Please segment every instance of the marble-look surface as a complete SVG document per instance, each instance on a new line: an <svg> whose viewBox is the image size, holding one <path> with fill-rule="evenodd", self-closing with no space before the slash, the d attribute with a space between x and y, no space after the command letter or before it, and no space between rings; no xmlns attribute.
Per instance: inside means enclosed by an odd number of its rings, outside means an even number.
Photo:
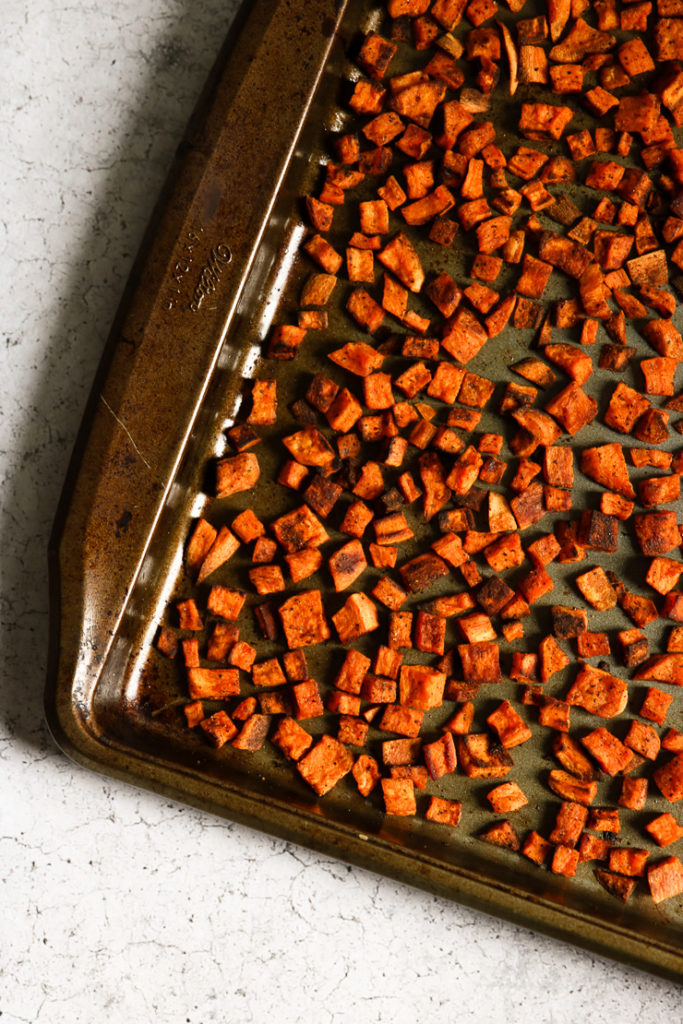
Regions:
<svg viewBox="0 0 683 1024"><path fill-rule="evenodd" d="M0 1016L2 1024L92 1024L248 1022L406 1022L449 1019L500 1022L637 1021L670 1024L681 1019L680 988L322 857L100 777L71 764L53 745L41 716L47 633L46 544L71 448L99 357L145 222L184 124L237 5L235 0L119 0L115 3L3 0L0 11L0 161L1 173L0 240L4 282L0 302L0 614L4 670L0 690Z"/></svg>

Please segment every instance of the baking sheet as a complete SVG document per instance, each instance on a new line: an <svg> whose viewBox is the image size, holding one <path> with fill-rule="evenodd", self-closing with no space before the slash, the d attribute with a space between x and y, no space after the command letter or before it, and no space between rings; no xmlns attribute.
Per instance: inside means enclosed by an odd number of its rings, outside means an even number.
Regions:
<svg viewBox="0 0 683 1024"><path fill-rule="evenodd" d="M654 906L643 889L624 907L598 887L589 864L572 880L539 869L519 855L482 843L475 834L494 819L484 797L492 784L455 773L427 790L464 803L463 822L454 831L423 820L427 794L419 794L416 819L385 817L378 792L363 801L349 775L320 801L270 743L255 755L225 747L214 751L183 723L184 671L151 649L160 622L170 622L168 602L196 594L182 567L182 553L192 521L211 499L211 464L229 449L224 435L237 413L245 377L277 373L281 410L302 394L301 375L329 369L324 351L360 336L342 310L342 288L327 331L307 334L305 353L292 363L259 367L259 349L274 322L291 322L302 280L312 268L298 254L302 233L301 196L317 187L330 131L344 130L342 76L354 73L349 58L360 32L378 24L378 10L368 3L255 4L234 32L193 121L134 273L95 388L66 488L52 543L53 634L46 707L53 734L70 755L92 767L307 845L679 980L683 931L680 899ZM559 803L544 785L550 767L549 736L528 716L535 738L513 752L516 778L530 801L513 819L520 835L532 827L547 835ZM268 519L295 506L289 492L272 484L285 452L277 440L298 426L286 411L258 450L263 482L255 492L210 505L213 525L229 522L245 506ZM513 379L508 366L526 353L534 332L509 330L485 348L467 367L501 383ZM572 579L593 564L613 565L598 552L594 561L553 568L556 590L546 598L522 649L532 649L548 630L551 603L581 604ZM463 276L473 254L462 244L424 258L427 269ZM331 669L340 663L340 645L332 643L308 653L310 673L328 691ZM507 680L477 697L476 730L503 698L517 699L519 686ZM619 568L637 591L641 560L622 529ZM249 561L239 554L209 582L244 584ZM643 845L642 816L629 814L618 845ZM595 507L595 491L577 474L574 507ZM259 661L280 651L244 627L240 637L258 645ZM603 412L613 381L604 374L595 395ZM486 410L479 429L501 431L501 418ZM556 677L544 692L562 695L572 672ZM574 708L573 726L595 728L596 719ZM604 437L598 426L581 431L582 448ZM617 779L601 785L599 803L616 798ZM402 559L423 550L424 540L418 535L401 550ZM600 628L624 628L623 618L601 614ZM305 724L314 735L329 727L330 714ZM630 711L637 709L645 684L631 684ZM443 709L429 713L425 724L436 729L448 715ZM663 797L651 796L647 814L670 809ZM295 69L285 85L273 73L283 62ZM303 586L330 589L323 571ZM379 642L372 634L356 645L367 653ZM653 646L664 627L661 621L647 628ZM628 342L651 354L636 334ZM264 138L271 140L268 158L260 154ZM543 520L524 540L545 532Z"/></svg>

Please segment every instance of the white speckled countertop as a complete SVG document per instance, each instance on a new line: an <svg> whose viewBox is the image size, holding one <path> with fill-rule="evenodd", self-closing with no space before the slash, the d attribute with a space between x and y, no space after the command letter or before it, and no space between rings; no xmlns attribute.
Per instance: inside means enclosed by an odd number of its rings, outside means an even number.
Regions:
<svg viewBox="0 0 683 1024"><path fill-rule="evenodd" d="M237 6L237 0L125 0L71 4L4 0L0 14L0 157L2 192L0 239L4 282L0 304L0 607L5 671L0 689L0 878L0 1024L87 1024L103 1018L108 1024L297 1021L407 1022L437 1020L504 1022L646 1021L650 1024L673 1024L681 1019L680 988L394 883L96 775L72 764L54 747L42 718L47 636L46 544L67 463L101 351L143 230L180 133Z"/></svg>

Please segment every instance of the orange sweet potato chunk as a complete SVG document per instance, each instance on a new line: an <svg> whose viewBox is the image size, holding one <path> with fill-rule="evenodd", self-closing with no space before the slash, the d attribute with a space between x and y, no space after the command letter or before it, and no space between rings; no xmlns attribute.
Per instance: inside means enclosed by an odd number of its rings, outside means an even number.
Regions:
<svg viewBox="0 0 683 1024"><path fill-rule="evenodd" d="M328 735L324 735L312 749L297 762L297 769L303 778L320 797L329 791L352 769L354 761L353 756L349 750L337 740Z"/></svg>
<svg viewBox="0 0 683 1024"><path fill-rule="evenodd" d="M323 608L320 590L312 590L302 592L291 597L280 606L279 613L288 646L291 649L314 645L322 642L331 636Z"/></svg>

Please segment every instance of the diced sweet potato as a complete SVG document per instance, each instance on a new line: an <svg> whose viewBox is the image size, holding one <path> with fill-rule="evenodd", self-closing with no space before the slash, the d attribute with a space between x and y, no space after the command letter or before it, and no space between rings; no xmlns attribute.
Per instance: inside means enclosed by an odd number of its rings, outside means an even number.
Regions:
<svg viewBox="0 0 683 1024"><path fill-rule="evenodd" d="M488 734L476 734L470 733L464 736L458 736L456 741L458 761L466 775L471 778L501 778L508 774L513 766L513 761L503 746L497 742Z"/></svg>
<svg viewBox="0 0 683 1024"><path fill-rule="evenodd" d="M194 668L188 668L188 693L193 700L214 699L222 699L239 694L240 690L239 673L236 668L222 669Z"/></svg>
<svg viewBox="0 0 683 1024"><path fill-rule="evenodd" d="M493 845L499 846L516 852L520 849L520 841L514 828L508 820L503 821L489 826L478 834L478 838L483 840Z"/></svg>
<svg viewBox="0 0 683 1024"><path fill-rule="evenodd" d="M220 710L211 716L200 721L199 725L210 744L218 749L223 746L233 738L237 733L237 728L224 710Z"/></svg>
<svg viewBox="0 0 683 1024"><path fill-rule="evenodd" d="M571 801L565 801L561 805L557 813L554 827L549 836L549 842L571 848L575 847L586 824L588 811L584 805Z"/></svg>
<svg viewBox="0 0 683 1024"><path fill-rule="evenodd" d="M649 867L647 874L648 883L653 901L657 904L666 899L679 895L683 890L683 864L676 856L671 856ZM683 52L679 55L683 57Z"/></svg>
<svg viewBox="0 0 683 1024"><path fill-rule="evenodd" d="M615 736L602 726L582 738L581 742L607 774L612 776L627 769L633 759L633 753Z"/></svg>
<svg viewBox="0 0 683 1024"><path fill-rule="evenodd" d="M410 708L421 710L428 710L441 705L447 676L444 673L423 665L403 665L400 670L399 683L400 703Z"/></svg>
<svg viewBox="0 0 683 1024"><path fill-rule="evenodd" d="M321 595L319 590L311 590L302 592L291 597L280 606L279 613L288 646L291 649L313 645L321 642L329 638L330 632L323 609Z"/></svg>
<svg viewBox="0 0 683 1024"><path fill-rule="evenodd" d="M461 819L462 813L462 804L460 801L448 800L441 797L432 796L427 810L425 813L425 818L430 821L454 827L458 825Z"/></svg>
<svg viewBox="0 0 683 1024"><path fill-rule="evenodd" d="M527 741L532 738L531 730L521 717L514 709L508 701L505 701L487 717L487 724L496 732L503 747L509 749Z"/></svg>
<svg viewBox="0 0 683 1024"><path fill-rule="evenodd" d="M339 780L353 768L353 756L339 741L328 735L324 735L313 748L297 762L297 768L304 779L320 797L333 788Z"/></svg>
<svg viewBox="0 0 683 1024"><path fill-rule="evenodd" d="M610 893L621 901L625 903L630 899L636 887L637 883L635 879L631 878L602 869L596 869L595 874L596 880Z"/></svg>
<svg viewBox="0 0 683 1024"><path fill-rule="evenodd" d="M532 830L527 836L521 849L522 854L538 865L542 865L547 858L553 848L551 843L537 832Z"/></svg>
<svg viewBox="0 0 683 1024"><path fill-rule="evenodd" d="M659 790L668 801L673 802L683 799L683 753L679 753L665 765L655 770L653 774L653 778Z"/></svg>

